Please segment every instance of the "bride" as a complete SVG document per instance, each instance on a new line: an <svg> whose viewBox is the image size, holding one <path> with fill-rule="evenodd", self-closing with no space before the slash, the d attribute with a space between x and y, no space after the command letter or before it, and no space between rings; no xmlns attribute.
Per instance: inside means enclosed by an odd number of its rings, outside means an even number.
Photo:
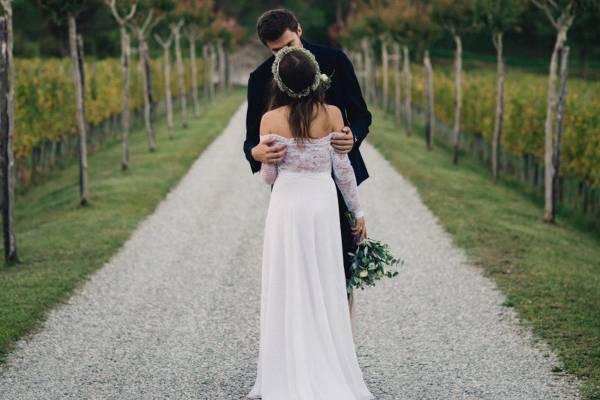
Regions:
<svg viewBox="0 0 600 400"><path fill-rule="evenodd" d="M284 47L276 55L273 65L273 86L268 111L261 119L260 140L273 139L288 146L284 159L278 164L262 163L260 173L265 182L273 185L265 223L262 259L260 325L260 340L256 380L247 398L269 400L365 400L374 398L365 384L355 351L346 291L336 183L340 189L348 208L357 217L353 232L360 241L366 237L366 226L358 195L355 175L347 155L336 152L330 144L333 133L342 129L344 122L339 108L324 103L324 94L330 80L320 69L312 53L304 48Z"/></svg>

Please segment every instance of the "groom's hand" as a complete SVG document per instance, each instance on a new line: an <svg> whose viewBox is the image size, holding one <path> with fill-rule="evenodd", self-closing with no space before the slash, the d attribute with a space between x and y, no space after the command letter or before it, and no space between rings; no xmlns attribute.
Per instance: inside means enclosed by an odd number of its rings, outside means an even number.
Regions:
<svg viewBox="0 0 600 400"><path fill-rule="evenodd" d="M259 162L264 163L270 164L282 161L285 155L286 148L285 144L275 145L273 143L275 139L271 138L264 141L260 143L251 149L251 154L254 159Z"/></svg>
<svg viewBox="0 0 600 400"><path fill-rule="evenodd" d="M352 132L349 127L345 126L342 130L342 132L336 132L335 136L331 140L332 145L338 153L347 153L352 150L355 140Z"/></svg>

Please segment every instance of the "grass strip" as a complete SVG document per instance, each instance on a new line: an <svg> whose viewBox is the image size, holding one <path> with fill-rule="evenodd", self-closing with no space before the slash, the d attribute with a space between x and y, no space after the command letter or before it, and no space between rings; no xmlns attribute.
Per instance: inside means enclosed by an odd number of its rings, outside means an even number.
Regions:
<svg viewBox="0 0 600 400"><path fill-rule="evenodd" d="M395 126L392 116L373 106L373 125L367 139L400 173L414 184L424 202L439 219L444 228L452 235L454 243L465 250L470 260L482 268L483 274L494 279L507 297L506 306L515 307L523 322L532 328L535 334L545 339L558 354L563 363L555 372L562 369L583 379L582 392L585 399L600 400L600 238L596 233L582 229L573 219L560 214L555 225L542 222L543 205L538 198L519 190L519 185L509 179L501 179L498 185L491 184L490 173L479 162L464 155L457 166L453 164L449 150L437 144L432 151L426 151L422 125L416 124L409 138L402 129Z"/></svg>
<svg viewBox="0 0 600 400"><path fill-rule="evenodd" d="M245 91L236 89L229 93L218 95L200 117L190 119L188 129L180 129L176 113L176 128L172 142L167 137L166 118L157 120L157 151L149 153L146 132L142 127L131 132L129 170L123 173L120 168L121 141L116 139L89 157L89 176L90 206L79 207L78 162L51 173L46 181L16 196L16 223L18 252L21 263L13 266L0 268L0 363L4 363L16 340L39 329L49 310L69 297L73 290L84 282L90 274L101 267L124 243L142 220L150 214L169 191L183 176L197 157L221 132L244 99Z"/></svg>

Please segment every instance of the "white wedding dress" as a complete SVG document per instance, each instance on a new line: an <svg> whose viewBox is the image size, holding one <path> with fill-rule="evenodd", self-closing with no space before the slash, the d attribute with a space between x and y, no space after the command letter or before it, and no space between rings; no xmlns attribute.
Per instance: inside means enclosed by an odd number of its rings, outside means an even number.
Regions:
<svg viewBox="0 0 600 400"><path fill-rule="evenodd" d="M273 134L261 135L261 141L274 137L276 143L284 143L288 146L284 159L276 165L263 163L260 172L265 182L273 185L265 223L261 281L260 340L256 380L248 398L267 400L362 400L375 399L365 384L358 362L352 334L344 271L336 182L349 209L362 217L354 172L347 155L337 153L329 143L333 132L324 137L299 143L295 139ZM334 178L330 175L333 166Z"/></svg>

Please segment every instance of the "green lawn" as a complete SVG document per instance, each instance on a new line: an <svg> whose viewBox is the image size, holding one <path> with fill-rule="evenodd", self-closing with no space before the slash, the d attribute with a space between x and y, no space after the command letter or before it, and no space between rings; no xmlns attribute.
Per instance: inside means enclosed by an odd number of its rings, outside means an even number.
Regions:
<svg viewBox="0 0 600 400"><path fill-rule="evenodd" d="M515 307L523 319L531 322L534 332L543 337L557 352L563 361L564 370L586 379L582 389L586 399L600 399L600 237L595 233L578 228L577 224L560 215L555 225L542 223L543 207L535 198L518 190L514 184L504 180L495 186L491 183L489 172L477 162L463 157L458 167L453 165L448 150L437 146L430 152L425 149L422 126L416 126L411 138L395 126L392 117L373 106L374 122L367 140L377 148L403 176L407 177L417 188L426 205L436 214L457 245L465 249L471 260L482 268L485 275L492 277L507 296L507 306Z"/></svg>
<svg viewBox="0 0 600 400"><path fill-rule="evenodd" d="M21 264L0 268L0 362L4 363L16 339L39 328L49 309L68 298L74 288L82 284L90 274L103 265L121 246L140 222L153 211L160 201L184 174L194 160L224 128L235 111L244 99L245 91L237 89L228 94L219 95L202 116L191 120L187 129L176 128L174 140L168 141L165 117L157 122L157 151L151 154L148 150L145 130L139 129L130 132L130 171L122 172L120 168L121 142L117 139L89 157L90 206L79 207L78 169L77 162L52 174L46 182L30 189L16 197L16 223L18 252Z"/></svg>

